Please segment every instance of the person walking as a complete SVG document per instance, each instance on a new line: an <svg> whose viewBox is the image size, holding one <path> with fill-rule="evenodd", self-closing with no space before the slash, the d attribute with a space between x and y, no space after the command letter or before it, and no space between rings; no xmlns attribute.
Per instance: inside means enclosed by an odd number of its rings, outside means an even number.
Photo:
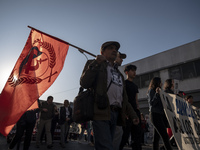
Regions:
<svg viewBox="0 0 200 150"><path fill-rule="evenodd" d="M132 120L134 124L138 124L139 120L135 112L128 101L127 95L125 89L123 75L119 72L118 68L114 66L114 62L116 59L118 50L120 47L120 43L113 41L109 41L102 44L100 51L102 55L97 55L95 60L89 60L87 61L80 79L80 83L82 87L86 89L90 88L95 92L94 99L94 107L93 126L95 142L95 150L113 150L113 137L115 132L115 128L117 124L125 125L125 119L127 115Z"/></svg>
<svg viewBox="0 0 200 150"><path fill-rule="evenodd" d="M162 138L164 145L165 149L170 150L172 150L172 148L169 141L169 136L168 136L166 128L168 127L168 122L164 112L164 110L161 99L160 94L160 90L162 85L160 77L154 77L150 82L147 96L149 105L150 117L152 123L154 127L153 147L153 150L159 150L159 141L160 137Z"/></svg>
<svg viewBox="0 0 200 150"><path fill-rule="evenodd" d="M174 94L174 80L172 79L167 79L164 83L164 92L172 94ZM170 139L170 142L171 146L176 147L177 147L177 146L174 136L170 127L168 129L167 127L167 132Z"/></svg>
<svg viewBox="0 0 200 150"><path fill-rule="evenodd" d="M40 146L40 141L41 135L43 128L45 128L45 132L47 140L47 148L51 148L53 147L52 143L51 128L51 122L54 115L54 109L53 98L52 96L48 96L47 101L43 102L40 109L41 113L40 117L40 121L38 129L38 131L36 139L36 147L39 148Z"/></svg>
<svg viewBox="0 0 200 150"><path fill-rule="evenodd" d="M72 121L72 109L69 105L69 101L68 100L64 100L64 106L62 107L60 107L60 118L59 122L61 130L61 147L64 148L65 148L65 139L68 135L69 130L70 126L70 124Z"/></svg>
<svg viewBox="0 0 200 150"><path fill-rule="evenodd" d="M18 144L17 149L21 148L20 147L20 145L21 139L25 132L25 134L23 150L28 150L30 146L32 134L33 130L35 126L36 120L36 113L40 112L39 111L39 109L35 109L33 110L29 110L24 113L18 121L16 125L17 129L16 127L16 133L10 144L8 149L10 150L14 148L16 145L17 144ZM39 100L38 103L39 105Z"/></svg>
<svg viewBox="0 0 200 150"><path fill-rule="evenodd" d="M119 150L119 146L122 138L123 132L122 126L117 125L115 131L113 142L113 146L114 150ZM126 54L119 52L118 51L117 57L114 63L116 64L114 65L120 66L121 66L121 65L123 61L123 59L127 58L126 57Z"/></svg>
<svg viewBox="0 0 200 150"><path fill-rule="evenodd" d="M133 79L135 78L136 74L137 67L134 65L127 65L124 70L125 74L126 74L127 78L125 81L126 86L126 90L128 97L128 102L129 102L136 113L140 121L139 120L139 124L135 125L132 122L128 117L126 120L127 123L126 127L123 127L123 132L122 139L120 145L119 150L122 150L125 145L127 142L129 138L129 137L131 133L131 142L132 140L131 146L133 150L140 150L142 149L141 140L142 135L141 120L141 114L139 109L138 96L138 92L139 94L138 88L136 84L134 84Z"/></svg>

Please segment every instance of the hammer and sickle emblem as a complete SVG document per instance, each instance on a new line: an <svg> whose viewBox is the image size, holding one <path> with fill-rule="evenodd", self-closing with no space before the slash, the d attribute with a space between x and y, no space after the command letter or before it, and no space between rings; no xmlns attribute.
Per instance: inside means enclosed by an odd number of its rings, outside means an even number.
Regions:
<svg viewBox="0 0 200 150"><path fill-rule="evenodd" d="M37 62L35 66L32 66L32 60L36 58L42 54L41 50L40 52L38 48L39 47L32 47L28 54L24 59L21 64L19 68L19 77L23 69L25 69L25 73L28 74L29 74L29 71L33 71L38 69L39 67L39 62L41 63L42 61L46 61L44 60L37 60Z"/></svg>

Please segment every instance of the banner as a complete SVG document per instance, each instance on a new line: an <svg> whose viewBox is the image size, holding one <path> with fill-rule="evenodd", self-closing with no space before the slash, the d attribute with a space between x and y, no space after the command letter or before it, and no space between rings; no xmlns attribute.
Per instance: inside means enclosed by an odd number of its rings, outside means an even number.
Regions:
<svg viewBox="0 0 200 150"><path fill-rule="evenodd" d="M14 125L19 119L23 114L23 113L29 109L33 109L37 108L36 102L39 97L51 86L58 76L61 71L62 70L69 46L68 44L41 32L35 31L37 30L32 29L29 36L24 48L15 65L0 96L0 132L6 136L10 131Z"/></svg>
<svg viewBox="0 0 200 150"><path fill-rule="evenodd" d="M200 109L197 108L191 105L183 99L180 97L173 94L168 94L160 90L160 94L164 109L171 128L176 141L177 145L180 150L191 150L191 149L195 150L199 150L200 148Z"/></svg>

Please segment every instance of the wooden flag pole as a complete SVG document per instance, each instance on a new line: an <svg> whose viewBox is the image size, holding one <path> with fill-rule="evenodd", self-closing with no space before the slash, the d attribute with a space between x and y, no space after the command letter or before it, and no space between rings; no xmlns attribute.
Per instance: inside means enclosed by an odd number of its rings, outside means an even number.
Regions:
<svg viewBox="0 0 200 150"><path fill-rule="evenodd" d="M41 31L30 26L27 26L30 28L39 32L41 32L41 33L46 35L57 40L67 44L77 49L82 53L84 53L84 52L94 57L95 57L97 56L83 49L78 47L63 40L48 34Z"/></svg>

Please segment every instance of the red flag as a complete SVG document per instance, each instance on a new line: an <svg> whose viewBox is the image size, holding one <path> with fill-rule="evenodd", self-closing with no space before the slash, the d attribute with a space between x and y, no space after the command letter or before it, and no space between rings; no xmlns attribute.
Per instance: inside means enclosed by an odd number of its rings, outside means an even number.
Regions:
<svg viewBox="0 0 200 150"><path fill-rule="evenodd" d="M0 131L3 135L7 136L14 125L19 119L22 115L27 109L34 109L36 105L33 105L37 100L52 84L56 79L61 71L63 67L66 56L68 51L69 45L65 42L41 32L32 29L29 36L25 46L21 54L18 59L14 68L10 75L6 84L0 96Z"/></svg>

